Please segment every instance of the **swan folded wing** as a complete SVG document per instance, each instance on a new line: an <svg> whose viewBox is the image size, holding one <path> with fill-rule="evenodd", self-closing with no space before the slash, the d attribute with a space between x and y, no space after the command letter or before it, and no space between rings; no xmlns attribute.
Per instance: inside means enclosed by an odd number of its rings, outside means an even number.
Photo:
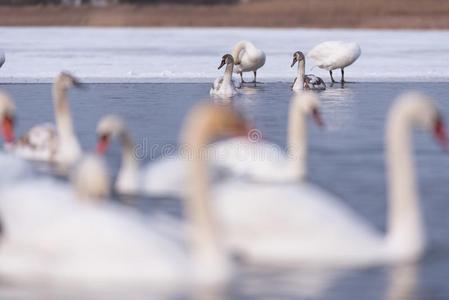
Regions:
<svg viewBox="0 0 449 300"><path fill-rule="evenodd" d="M292 184L288 185L272 184L258 184L232 180L216 187L215 194L217 198L216 209L225 230L229 246L250 260L278 263L334 263L338 265L353 264L369 264L380 258L378 251L382 244L382 237L350 209L328 194L318 188L308 184Z"/></svg>
<svg viewBox="0 0 449 300"><path fill-rule="evenodd" d="M305 81L306 88L313 89L325 89L326 87L325 83L324 82L320 77L310 74L309 75L305 75Z"/></svg>
<svg viewBox="0 0 449 300"><path fill-rule="evenodd" d="M326 69L331 69L336 68L334 65L337 59L340 55L339 50L344 44L338 41L332 41L328 42L324 42L316 46L311 50L309 51L308 55L314 62L318 67Z"/></svg>
<svg viewBox="0 0 449 300"><path fill-rule="evenodd" d="M15 146L15 151L21 156L27 159L47 161L51 160L56 152L58 143L58 137L56 129L53 125L48 123L32 127L31 129L18 140Z"/></svg>

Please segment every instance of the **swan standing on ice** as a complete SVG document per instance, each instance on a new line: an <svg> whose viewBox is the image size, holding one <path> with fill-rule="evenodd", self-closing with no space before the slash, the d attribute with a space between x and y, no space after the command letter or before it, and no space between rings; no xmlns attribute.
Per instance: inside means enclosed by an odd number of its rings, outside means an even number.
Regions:
<svg viewBox="0 0 449 300"><path fill-rule="evenodd" d="M238 94L238 91L232 78L232 74L234 66L234 60L231 54L225 54L222 58L221 62L218 68L219 69L226 65L224 76L218 78L214 81L213 86L210 91L210 95L220 97L226 98L230 98Z"/></svg>
<svg viewBox="0 0 449 300"><path fill-rule="evenodd" d="M229 246L251 261L280 264L287 263L350 266L374 265L415 261L423 254L425 246L425 232L422 220L411 149L411 139L412 129L419 127L433 133L443 146L448 146L448 141L439 111L429 98L416 92L401 96L394 104L390 111L386 128L386 159L389 183L389 214L386 234L380 232L338 198L311 184L281 185L257 184L236 180L221 184L214 190L216 210L220 215Z"/></svg>
<svg viewBox="0 0 449 300"><path fill-rule="evenodd" d="M248 41L239 41L234 47L232 51L232 55L235 63L234 72L240 75L242 85L244 82L242 72L254 72L254 79L252 83L256 84L257 74L257 70L262 67L265 63L266 57L265 53L261 49L256 48L254 44Z"/></svg>
<svg viewBox="0 0 449 300"><path fill-rule="evenodd" d="M356 43L352 42L332 41L327 41L329 42L324 42L317 45L311 50L309 51L308 56L314 61L316 66L320 68L328 70L333 84L336 82L333 77L332 70L341 69L341 82L344 83L344 68L350 65L356 61L361 54L360 46Z"/></svg>
<svg viewBox="0 0 449 300"><path fill-rule="evenodd" d="M5 53L1 51L0 52L0 68L2 67L5 62L6 58L5 57Z"/></svg>
<svg viewBox="0 0 449 300"><path fill-rule="evenodd" d="M229 107L206 105L201 105L192 110L184 125L183 142L190 145L189 178L190 182L185 201L185 214L187 225L187 238L179 240L165 236L161 226L167 226L168 219L176 224L176 230L184 230L182 225L168 217L163 218L163 224L159 224L155 218L149 219L135 211L106 201L80 201L66 187L47 182L22 183L10 189L0 190L0 205L5 226L5 237L0 248L0 274L13 282L37 283L44 281L49 285L101 287L125 288L135 286L153 289L182 289L194 284L218 286L228 280L232 271L210 203L208 167L203 155L204 147L218 136L240 134L247 131L246 122ZM84 160L73 177L76 195L89 198L103 197L107 192L109 181L104 178L107 174L102 163L93 156Z"/></svg>
<svg viewBox="0 0 449 300"><path fill-rule="evenodd" d="M56 125L56 129L52 124L48 123L37 125L32 128L13 144L9 144L8 148L20 157L31 160L55 163L59 166L63 167L67 167L74 163L80 156L82 152L74 129L67 96L67 90L73 86L80 87L79 81L71 75L63 72L56 77L53 86L53 101L55 113Z"/></svg>
<svg viewBox="0 0 449 300"><path fill-rule="evenodd" d="M293 67L298 61L298 68L297 75L293 82L292 89L294 91L300 91L305 89L308 90L325 90L326 86L323 80L319 77L312 74L305 75L305 57L303 53L298 51L293 54L293 61L290 67Z"/></svg>

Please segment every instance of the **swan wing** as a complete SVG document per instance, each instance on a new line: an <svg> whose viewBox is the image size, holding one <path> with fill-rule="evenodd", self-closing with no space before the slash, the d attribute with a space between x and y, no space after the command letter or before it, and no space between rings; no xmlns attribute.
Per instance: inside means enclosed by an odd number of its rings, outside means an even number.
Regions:
<svg viewBox="0 0 449 300"><path fill-rule="evenodd" d="M360 56L361 52L359 45L355 43L350 43L339 41L327 41L319 44L309 51L308 55L314 62L318 67L323 68L328 70L332 70L338 68L343 68L351 64Z"/></svg>
<svg viewBox="0 0 449 300"><path fill-rule="evenodd" d="M186 261L183 252L179 248L178 243L167 239L154 230L155 226L135 211L108 203L93 205L79 202L67 186L47 180L22 183L11 189L1 191L0 207L5 216L4 223L8 234L0 250L0 274L18 281L27 280L49 280L53 283L97 284L99 283L136 284L166 283L178 279L180 267Z"/></svg>
<svg viewBox="0 0 449 300"><path fill-rule="evenodd" d="M312 74L308 74L310 75L305 75L304 79L305 77L304 83L307 89L316 90L324 90L326 89L326 85L324 81L319 77Z"/></svg>
<svg viewBox="0 0 449 300"><path fill-rule="evenodd" d="M221 222L225 228L227 240L230 247L250 260L278 263L318 263L341 264L363 264L372 263L383 255L378 251L382 244L382 237L368 224L341 201L318 187L308 184L257 184L235 179L215 185L216 209Z"/></svg>
<svg viewBox="0 0 449 300"><path fill-rule="evenodd" d="M15 146L15 151L19 156L30 160L45 161L49 161L53 159L58 147L58 136L56 128L51 123L47 123L39 125L33 127L18 140Z"/></svg>

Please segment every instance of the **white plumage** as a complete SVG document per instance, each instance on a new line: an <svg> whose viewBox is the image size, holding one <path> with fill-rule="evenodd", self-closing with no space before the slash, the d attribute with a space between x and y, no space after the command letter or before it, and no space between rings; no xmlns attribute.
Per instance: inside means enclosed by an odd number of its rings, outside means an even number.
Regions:
<svg viewBox="0 0 449 300"><path fill-rule="evenodd" d="M332 75L332 70L341 69L342 73L342 82L344 82L344 68L354 63L358 59L361 54L361 50L358 44L353 42L333 41L328 41L316 45L313 49L309 51L308 56L314 61L315 65L330 72L332 82L335 82Z"/></svg>

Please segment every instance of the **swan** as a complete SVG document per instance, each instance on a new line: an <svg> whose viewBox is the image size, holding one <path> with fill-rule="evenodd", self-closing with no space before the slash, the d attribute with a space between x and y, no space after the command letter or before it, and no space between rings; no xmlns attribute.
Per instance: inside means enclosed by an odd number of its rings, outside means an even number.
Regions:
<svg viewBox="0 0 449 300"><path fill-rule="evenodd" d="M296 91L305 90L303 89L310 90L325 90L326 86L323 80L319 77L312 74L305 75L305 57L303 53L297 50L293 55L293 61L290 67L293 67L297 61L298 63L298 68L297 75L294 81L292 86L292 90Z"/></svg>
<svg viewBox="0 0 449 300"><path fill-rule="evenodd" d="M306 116L311 115L318 126L324 126L319 109L319 101L317 96L310 92L301 92L294 95L291 101L289 112L288 139L288 152L281 151L279 145L261 141L254 141L252 136L229 139L211 144L207 153L213 170L211 175L215 178L220 178L223 174L240 177L261 182L275 182L302 181L307 176L307 135ZM178 197L182 196L186 187L186 159L179 154L160 159L148 165L144 170L144 186L145 194L156 196L163 196ZM258 138L261 134L255 129L251 129L250 136L253 132Z"/></svg>
<svg viewBox="0 0 449 300"><path fill-rule="evenodd" d="M2 67L5 62L6 59L5 54L4 52L0 51L0 68Z"/></svg>
<svg viewBox="0 0 449 300"><path fill-rule="evenodd" d="M242 85L244 82L242 72L248 72L253 71L254 75L254 79L252 83L256 84L257 70L265 64L266 56L264 52L256 47L253 43L244 40L237 43L234 47L232 51L232 55L235 63L234 70L235 73L240 74L241 81Z"/></svg>
<svg viewBox="0 0 449 300"><path fill-rule="evenodd" d="M210 91L210 95L213 96L226 98L230 98L238 94L238 91L232 78L232 74L234 66L234 60L231 54L225 54L222 58L221 63L218 68L219 69L223 67L226 63L226 67L225 71L224 76L218 78L214 81L213 86Z"/></svg>
<svg viewBox="0 0 449 300"><path fill-rule="evenodd" d="M446 135L440 114L434 103L426 96L415 92L402 95L391 108L386 129L386 159L389 183L389 215L386 235L377 230L338 198L311 184L288 184L284 185L251 183L240 180L232 179L215 187L214 192L214 203L227 245L248 261L269 264L305 264L352 267L409 262L419 259L424 252L425 244L425 235L415 183L415 175L411 148L411 130L415 127L420 127L433 132L441 144L447 148L449 140Z"/></svg>
<svg viewBox="0 0 449 300"><path fill-rule="evenodd" d="M219 238L219 233L208 201L209 193L207 163L201 154L207 144L218 136L246 133L246 122L230 108L211 105L199 105L194 108L186 120L183 133L183 142L191 144L189 167L191 184L186 194L185 207L186 225L174 224L177 228L186 229L187 239L173 240L161 234L164 230L158 219L167 220L168 216L148 220L134 210L108 201L80 201L79 197L103 197L108 189L108 180L99 178L107 175L104 164L98 162L98 158L90 157L79 166L73 177L75 189L83 189L72 193L68 187L47 180L31 183L20 183L12 189L0 189L0 208L4 217L5 231L0 249L0 274L11 282L26 283L44 282L58 286L119 287L140 286L173 290L191 285L219 285L226 282L232 273L232 268ZM187 243L186 247L180 247L180 243Z"/></svg>
<svg viewBox="0 0 449 300"><path fill-rule="evenodd" d="M30 160L54 163L62 167L67 167L73 164L80 156L82 152L74 130L67 97L67 91L71 86L80 87L79 81L69 73L63 72L56 77L53 86L53 101L55 113L56 125L56 129L52 124L48 123L37 125L32 128L14 143L8 145L8 150L13 152L20 157Z"/></svg>
<svg viewBox="0 0 449 300"><path fill-rule="evenodd" d="M141 176L137 160L134 152L135 146L133 139L123 120L119 117L115 115L107 115L98 122L97 129L98 140L97 147L97 153L101 155L105 153L112 138L118 138L122 145L122 159L121 164L114 187L117 192L122 194L133 195L140 193L142 191L141 182Z"/></svg>
<svg viewBox="0 0 449 300"><path fill-rule="evenodd" d="M211 145L211 151L214 155L213 165L215 167L229 171L233 174L239 176L247 177L253 180L264 182L302 181L306 176L307 170L307 128L306 117L310 115L318 126L323 126L323 124L319 110L319 101L317 95L311 92L303 92L301 93L295 93L290 102L288 127L287 134L287 152L282 151L280 146L272 143L260 141L253 141L251 135L245 138L235 138L215 143Z"/></svg>
<svg viewBox="0 0 449 300"><path fill-rule="evenodd" d="M15 119L16 107L9 95L5 92L0 90L0 117L2 134L4 141L4 146L7 147L14 143L15 139L14 128Z"/></svg>
<svg viewBox="0 0 449 300"><path fill-rule="evenodd" d="M358 44L353 42L333 41L328 41L316 45L313 49L309 51L308 56L314 61L316 66L320 68L328 70L333 84L336 82L333 77L332 70L341 69L341 82L344 83L344 68L354 63L358 59L361 54L361 50Z"/></svg>

